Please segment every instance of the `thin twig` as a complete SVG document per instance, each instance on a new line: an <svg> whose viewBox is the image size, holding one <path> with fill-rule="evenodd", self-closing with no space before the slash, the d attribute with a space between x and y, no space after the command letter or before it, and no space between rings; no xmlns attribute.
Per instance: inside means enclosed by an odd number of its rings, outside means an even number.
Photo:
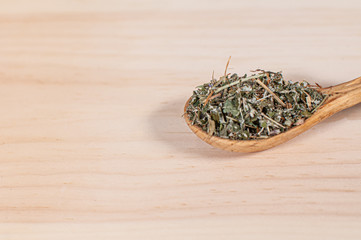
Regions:
<svg viewBox="0 0 361 240"><path fill-rule="evenodd" d="M213 99L218 97L221 96L221 93L217 93L219 94L214 95L211 97L210 97L208 101L214 100Z"/></svg>
<svg viewBox="0 0 361 240"><path fill-rule="evenodd" d="M321 105L322 107L322 105L326 100L328 97L327 95L321 102L311 113L314 113Z"/></svg>
<svg viewBox="0 0 361 240"><path fill-rule="evenodd" d="M265 139L270 137L269 136L261 135L255 138L261 139Z"/></svg>
<svg viewBox="0 0 361 240"><path fill-rule="evenodd" d="M237 84L241 82L247 81L252 79L262 77L266 75L264 74L257 74L259 75L248 76L250 77L240 78L240 79L233 82L229 84L225 85L221 87L216 90L215 89L215 93L217 93L223 90L224 89L228 88Z"/></svg>
<svg viewBox="0 0 361 240"><path fill-rule="evenodd" d="M311 110L312 107L311 102L312 104L312 99L310 95L305 91L303 91L306 95L306 99L307 105L309 110Z"/></svg>
<svg viewBox="0 0 361 240"><path fill-rule="evenodd" d="M286 104L274 93L262 82L258 79L256 79L256 82L268 91L283 107L286 107Z"/></svg>
<svg viewBox="0 0 361 240"><path fill-rule="evenodd" d="M263 132L264 128L263 126L262 129L256 134L259 135Z"/></svg>
<svg viewBox="0 0 361 240"><path fill-rule="evenodd" d="M229 65L230 59L231 61L231 56L230 56L227 62L224 74L225 77L227 74L227 70Z"/></svg>
<svg viewBox="0 0 361 240"><path fill-rule="evenodd" d="M238 120L233 118L229 116L226 116L226 118L230 119L238 123L240 122Z"/></svg>
<svg viewBox="0 0 361 240"><path fill-rule="evenodd" d="M268 86L271 81L269 74L270 73L266 73L267 80L267 84Z"/></svg>
<svg viewBox="0 0 361 240"><path fill-rule="evenodd" d="M207 104L214 92L215 91L211 90L210 94L209 94L204 102L204 104Z"/></svg>
<svg viewBox="0 0 361 240"><path fill-rule="evenodd" d="M286 127L272 119L272 118L269 117L265 114L261 112L261 115L275 124L280 127L285 128L286 128Z"/></svg>

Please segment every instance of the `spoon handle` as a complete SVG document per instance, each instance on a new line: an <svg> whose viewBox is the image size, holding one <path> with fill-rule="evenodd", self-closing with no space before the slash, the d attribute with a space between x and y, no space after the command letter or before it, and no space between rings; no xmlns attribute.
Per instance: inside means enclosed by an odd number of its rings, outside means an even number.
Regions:
<svg viewBox="0 0 361 240"><path fill-rule="evenodd" d="M334 86L322 89L322 92L329 95L329 97L325 103L325 106L327 102L328 103L327 105L332 108L333 111L337 112L350 107L357 104L361 102L361 77L360 77L353 80Z"/></svg>
<svg viewBox="0 0 361 240"><path fill-rule="evenodd" d="M356 89L361 87L361 77L360 77L353 80L343 83L334 86L328 87L323 89L324 92L328 94L338 93L345 92Z"/></svg>

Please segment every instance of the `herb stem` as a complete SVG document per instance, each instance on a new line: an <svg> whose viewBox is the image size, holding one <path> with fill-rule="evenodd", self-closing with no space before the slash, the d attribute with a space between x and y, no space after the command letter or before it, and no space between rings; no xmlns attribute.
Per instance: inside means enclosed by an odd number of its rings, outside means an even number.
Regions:
<svg viewBox="0 0 361 240"><path fill-rule="evenodd" d="M305 91L303 91L306 95L306 99L307 105L309 110L311 110L312 104L311 106L312 100L312 99L310 95Z"/></svg>
<svg viewBox="0 0 361 240"><path fill-rule="evenodd" d="M256 134L259 135L263 132L264 128L263 126L262 129Z"/></svg>
<svg viewBox="0 0 361 240"><path fill-rule="evenodd" d="M217 93L219 94L214 95L211 97L210 97L208 101L214 100L213 99L218 97L221 96L221 93Z"/></svg>
<svg viewBox="0 0 361 240"><path fill-rule="evenodd" d="M321 102L311 113L314 113L321 105L322 107L323 102L324 103L328 97L328 94Z"/></svg>
<svg viewBox="0 0 361 240"><path fill-rule="evenodd" d="M240 79L233 82L229 84L223 86L219 88L214 92L217 93L223 90L224 89L228 88L237 84L241 82L247 81L255 78L259 78L265 76L265 74L257 74L259 75L248 76L250 77L240 78Z"/></svg>
<svg viewBox="0 0 361 240"><path fill-rule="evenodd" d="M268 136L262 135L260 136L258 136L258 138L263 139L270 138Z"/></svg>
<svg viewBox="0 0 361 240"><path fill-rule="evenodd" d="M238 120L233 118L229 116L227 116L225 117L238 123L240 122Z"/></svg>
<svg viewBox="0 0 361 240"><path fill-rule="evenodd" d="M224 74L224 76L227 76L227 70L229 65L230 59L231 61L231 56L230 56L227 62Z"/></svg>
<svg viewBox="0 0 361 240"><path fill-rule="evenodd" d="M210 99L212 96L214 91L212 89L209 95L208 95L204 103L205 104L207 104Z"/></svg>
<svg viewBox="0 0 361 240"><path fill-rule="evenodd" d="M262 82L258 79L256 79L256 82L260 85L272 95L283 107L286 107L286 104L274 93Z"/></svg>
<svg viewBox="0 0 361 240"><path fill-rule="evenodd" d="M272 119L272 118L269 117L265 114L261 112L261 115L275 124L280 127L285 128L286 128L286 127Z"/></svg>

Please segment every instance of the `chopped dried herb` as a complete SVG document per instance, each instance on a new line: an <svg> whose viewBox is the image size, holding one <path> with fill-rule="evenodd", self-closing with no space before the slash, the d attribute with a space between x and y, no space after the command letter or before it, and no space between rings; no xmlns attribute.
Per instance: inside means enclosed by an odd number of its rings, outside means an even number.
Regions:
<svg viewBox="0 0 361 240"><path fill-rule="evenodd" d="M322 105L327 96L319 91L320 87L310 85L307 81L298 82L286 81L280 72L274 72L258 70L250 76L245 75L241 77L236 74L230 75L225 74L217 80L212 77L211 81L197 87L190 100L186 111L192 125L197 125L210 135L235 140L261 139L270 137L286 131L291 128L302 124Z"/></svg>

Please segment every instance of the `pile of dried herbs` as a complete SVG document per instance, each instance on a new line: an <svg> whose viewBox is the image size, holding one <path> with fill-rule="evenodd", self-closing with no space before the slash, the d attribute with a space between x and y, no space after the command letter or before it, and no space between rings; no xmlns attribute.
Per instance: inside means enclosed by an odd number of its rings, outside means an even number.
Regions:
<svg viewBox="0 0 361 240"><path fill-rule="evenodd" d="M197 87L190 100L186 112L192 124L198 126L211 135L229 139L241 140L267 138L286 131L294 126L300 125L317 110L318 107L322 105L327 96L318 91L319 87L311 85L305 81L297 82L286 81L280 72L275 73L269 71L257 70L254 75L249 76L245 75L241 77L236 74L223 76L218 80L213 78L210 82Z"/></svg>

